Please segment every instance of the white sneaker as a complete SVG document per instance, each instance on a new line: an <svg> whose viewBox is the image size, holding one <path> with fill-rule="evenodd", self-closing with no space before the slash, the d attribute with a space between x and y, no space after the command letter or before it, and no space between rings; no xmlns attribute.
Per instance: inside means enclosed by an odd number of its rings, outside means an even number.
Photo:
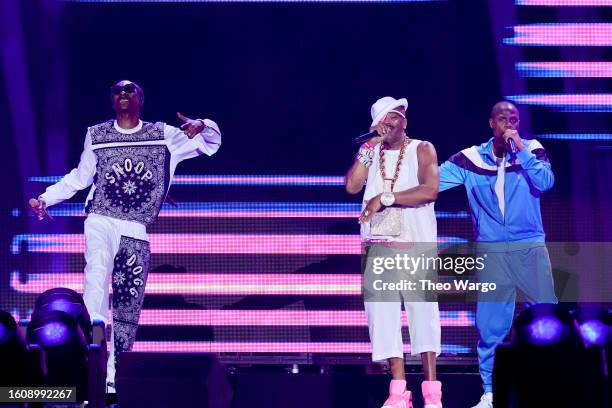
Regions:
<svg viewBox="0 0 612 408"><path fill-rule="evenodd" d="M493 408L493 393L491 392L487 392L482 395L482 396L479 403L473 407L471 408Z"/></svg>

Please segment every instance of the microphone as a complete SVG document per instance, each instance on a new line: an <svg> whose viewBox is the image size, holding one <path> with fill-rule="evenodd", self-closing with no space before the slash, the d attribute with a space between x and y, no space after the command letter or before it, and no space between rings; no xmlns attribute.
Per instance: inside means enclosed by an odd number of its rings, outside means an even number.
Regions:
<svg viewBox="0 0 612 408"><path fill-rule="evenodd" d="M36 200L38 199L31 198L28 203L32 208L32 210L42 207L42 210L42 214L38 215L37 216L38 220L44 220L42 219L47 218L52 221L53 221L53 217L47 212L46 208L43 207L42 206L40 201Z"/></svg>
<svg viewBox="0 0 612 408"><path fill-rule="evenodd" d="M510 149L512 153L512 154L516 154L518 150L514 141L512 138L509 138L508 141L509 147L510 145Z"/></svg>
<svg viewBox="0 0 612 408"><path fill-rule="evenodd" d="M373 130L373 131L363 134L355 138L355 143L359 143L358 144L362 143L371 138L379 135L377 131L378 130Z"/></svg>

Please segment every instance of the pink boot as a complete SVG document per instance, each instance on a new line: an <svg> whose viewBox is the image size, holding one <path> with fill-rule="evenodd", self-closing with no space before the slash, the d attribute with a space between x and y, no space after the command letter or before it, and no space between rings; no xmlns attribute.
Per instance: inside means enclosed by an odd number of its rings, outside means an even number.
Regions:
<svg viewBox="0 0 612 408"><path fill-rule="evenodd" d="M422 391L425 407L423 408L442 408L441 398L442 398L441 381L422 381Z"/></svg>
<svg viewBox="0 0 612 408"><path fill-rule="evenodd" d="M411 397L411 392L406 390L406 380L392 380L390 384L389 391L389 397L384 403L382 408L413 408Z"/></svg>

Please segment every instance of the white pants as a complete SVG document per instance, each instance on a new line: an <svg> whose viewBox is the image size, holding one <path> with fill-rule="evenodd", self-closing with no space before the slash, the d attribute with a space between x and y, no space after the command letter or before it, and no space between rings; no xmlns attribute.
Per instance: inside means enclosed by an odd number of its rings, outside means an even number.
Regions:
<svg viewBox="0 0 612 408"><path fill-rule="evenodd" d="M388 302L379 301L375 302L365 302L365 307L372 346L372 361L382 361L394 357L404 358L402 334L401 329L401 312L402 302ZM441 352L441 333L438 303L434 302L403 302L407 315L412 355L417 355L424 352L435 352L438 356Z"/></svg>
<svg viewBox="0 0 612 408"><path fill-rule="evenodd" d="M84 301L92 320L100 320L108 325L109 297L109 280L114 268L114 260L119 249L121 236L147 241L146 227L139 223L121 220L97 214L89 214L84 223L84 231L86 246L85 257L86 261L84 283ZM114 331L111 331L110 352L107 365L107 382L114 383L115 374Z"/></svg>

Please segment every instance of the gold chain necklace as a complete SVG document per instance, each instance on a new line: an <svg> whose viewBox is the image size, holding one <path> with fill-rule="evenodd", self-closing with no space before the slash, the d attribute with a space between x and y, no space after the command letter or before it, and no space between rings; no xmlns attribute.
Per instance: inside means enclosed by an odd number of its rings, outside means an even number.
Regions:
<svg viewBox="0 0 612 408"><path fill-rule="evenodd" d="M399 176L400 169L402 161L404 157L406 147L408 144L408 138L404 136L400 150L399 155L391 184L391 191L393 191L394 186ZM384 153L384 145L385 144L381 143L379 158L379 167L380 171L383 181L387 179L386 175Z"/></svg>

